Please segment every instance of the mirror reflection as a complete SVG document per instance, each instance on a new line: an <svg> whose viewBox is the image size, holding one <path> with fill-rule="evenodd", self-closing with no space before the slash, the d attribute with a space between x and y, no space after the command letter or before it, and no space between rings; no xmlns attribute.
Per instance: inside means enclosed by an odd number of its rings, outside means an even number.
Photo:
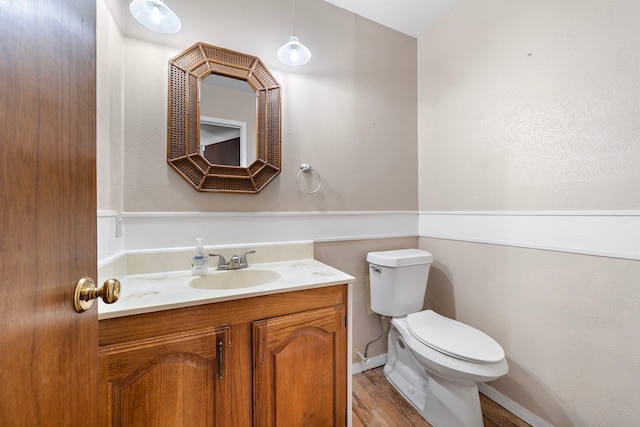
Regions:
<svg viewBox="0 0 640 427"><path fill-rule="evenodd" d="M257 159L257 127L256 118L257 114L256 93L246 81L214 74L212 74L201 80L200 95L200 126L199 153L211 164L247 167Z"/></svg>

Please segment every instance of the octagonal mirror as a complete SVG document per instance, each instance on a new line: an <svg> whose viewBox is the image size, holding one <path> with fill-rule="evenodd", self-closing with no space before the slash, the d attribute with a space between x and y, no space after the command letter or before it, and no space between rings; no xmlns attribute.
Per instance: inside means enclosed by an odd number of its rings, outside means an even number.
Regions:
<svg viewBox="0 0 640 427"><path fill-rule="evenodd" d="M169 61L169 92L167 158L168 164L196 190L206 192L257 193L278 175L281 169L281 88L264 64L257 57L198 42Z"/></svg>

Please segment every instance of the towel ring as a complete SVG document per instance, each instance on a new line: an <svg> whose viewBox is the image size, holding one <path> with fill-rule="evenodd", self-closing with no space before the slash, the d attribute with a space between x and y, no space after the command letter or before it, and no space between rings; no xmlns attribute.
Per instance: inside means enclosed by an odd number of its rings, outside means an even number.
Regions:
<svg viewBox="0 0 640 427"><path fill-rule="evenodd" d="M296 181L297 185L301 192L308 194L313 194L320 190L322 183L322 179L319 173L308 164L304 163L300 165L300 170L296 177ZM306 173L310 173L314 172L318 175L319 182L317 186L314 190L310 191L306 191L301 187L299 179L303 172Z"/></svg>

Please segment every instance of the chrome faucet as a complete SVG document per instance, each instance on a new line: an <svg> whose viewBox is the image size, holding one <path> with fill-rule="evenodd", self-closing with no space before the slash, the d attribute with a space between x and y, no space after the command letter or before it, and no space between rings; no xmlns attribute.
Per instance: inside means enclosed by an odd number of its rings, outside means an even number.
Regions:
<svg viewBox="0 0 640 427"><path fill-rule="evenodd" d="M233 270L240 269L248 267L248 263L246 257L247 254L255 253L255 251L249 251L239 256L234 254L227 263L224 256L219 254L209 254L210 257L215 257L216 255L219 259L217 267L218 270Z"/></svg>

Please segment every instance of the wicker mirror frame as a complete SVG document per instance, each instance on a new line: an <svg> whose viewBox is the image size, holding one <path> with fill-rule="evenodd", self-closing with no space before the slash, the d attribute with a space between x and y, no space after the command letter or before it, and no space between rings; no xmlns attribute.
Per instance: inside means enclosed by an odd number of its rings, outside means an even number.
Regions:
<svg viewBox="0 0 640 427"><path fill-rule="evenodd" d="M257 193L281 172L281 88L264 64L257 57L198 42L169 61L167 162L172 168L198 191L206 192ZM247 167L212 164L199 153L200 129L200 87L204 78L211 74L215 74L246 81L255 92L257 100L257 146L256 160Z"/></svg>

